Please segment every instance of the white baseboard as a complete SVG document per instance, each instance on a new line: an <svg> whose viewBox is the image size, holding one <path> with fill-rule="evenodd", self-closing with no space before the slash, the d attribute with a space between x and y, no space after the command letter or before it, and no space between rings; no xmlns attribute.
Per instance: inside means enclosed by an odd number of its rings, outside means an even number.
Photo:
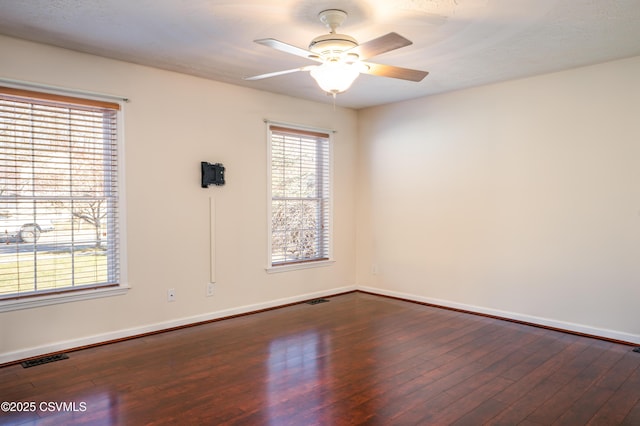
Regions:
<svg viewBox="0 0 640 426"><path fill-rule="evenodd" d="M357 290L357 286L347 286L338 288L284 298L256 304L243 306L174 320L137 327L75 339L63 341L17 351L0 354L0 365L3 364L47 354L129 338L146 334L174 328L258 311L316 298L327 297L333 295Z"/></svg>
<svg viewBox="0 0 640 426"><path fill-rule="evenodd" d="M417 302L424 303L481 314L533 324L598 337L636 344L640 344L640 335L633 334L612 330L597 328L589 326L534 316L470 305L444 300L431 298L366 286L358 286L358 290L375 294L399 298Z"/></svg>
<svg viewBox="0 0 640 426"><path fill-rule="evenodd" d="M0 365L3 364L47 354L124 339L174 328L262 310L322 297L358 290L374 294L393 297L455 309L528 323L563 330L635 344L640 344L640 335L633 334L544 318L460 303L372 287L354 285L284 298L256 304L243 306L219 311L126 329L34 347L22 350L0 354Z"/></svg>

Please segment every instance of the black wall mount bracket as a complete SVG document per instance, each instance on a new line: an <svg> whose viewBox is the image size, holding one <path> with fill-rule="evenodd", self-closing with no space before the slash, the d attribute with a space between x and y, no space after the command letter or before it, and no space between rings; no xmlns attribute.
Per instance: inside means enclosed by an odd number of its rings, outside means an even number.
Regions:
<svg viewBox="0 0 640 426"><path fill-rule="evenodd" d="M221 186L225 184L225 167L221 163L217 163L213 164L206 162L201 162L201 187L206 188L211 185Z"/></svg>

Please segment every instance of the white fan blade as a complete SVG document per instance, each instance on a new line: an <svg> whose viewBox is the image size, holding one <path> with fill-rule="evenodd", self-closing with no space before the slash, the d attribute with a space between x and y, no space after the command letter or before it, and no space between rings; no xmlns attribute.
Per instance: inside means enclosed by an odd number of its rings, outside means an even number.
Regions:
<svg viewBox="0 0 640 426"><path fill-rule="evenodd" d="M301 71L309 71L317 66L314 65L313 65L292 69L274 72L259 75L250 77L245 77L244 80L248 80L250 81L263 79L272 77L291 73Z"/></svg>
<svg viewBox="0 0 640 426"><path fill-rule="evenodd" d="M411 45L413 43L404 37L394 32L392 32L358 45L344 53L354 53L358 54L360 60L364 60L396 49Z"/></svg>
<svg viewBox="0 0 640 426"><path fill-rule="evenodd" d="M280 51L302 57L320 62L322 61L317 54L308 50L297 47L280 41L272 38L268 38L266 39L253 40L256 43L273 48Z"/></svg>
<svg viewBox="0 0 640 426"><path fill-rule="evenodd" d="M360 72L378 76L394 78L418 82L424 79L428 74L429 72L417 70L387 65L365 62L361 63L367 66Z"/></svg>

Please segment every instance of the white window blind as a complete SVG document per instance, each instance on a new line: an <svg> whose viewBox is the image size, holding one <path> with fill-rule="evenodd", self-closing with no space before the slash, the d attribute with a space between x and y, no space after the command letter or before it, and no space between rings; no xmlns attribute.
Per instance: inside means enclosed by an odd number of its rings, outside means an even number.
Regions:
<svg viewBox="0 0 640 426"><path fill-rule="evenodd" d="M10 88L0 87L0 299L11 299L97 287L118 286L120 273L119 259L118 194L118 116L119 104Z"/></svg>
<svg viewBox="0 0 640 426"><path fill-rule="evenodd" d="M331 170L330 135L323 132L305 130L269 125L271 162L270 175L271 205L270 210L271 225L270 234L270 265L276 266L325 260L330 260L331 240L331 184L330 180Z"/></svg>

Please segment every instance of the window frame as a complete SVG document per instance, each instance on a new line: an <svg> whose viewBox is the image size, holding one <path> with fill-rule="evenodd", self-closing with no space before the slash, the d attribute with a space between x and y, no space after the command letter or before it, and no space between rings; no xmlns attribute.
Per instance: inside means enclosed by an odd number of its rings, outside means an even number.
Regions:
<svg viewBox="0 0 640 426"><path fill-rule="evenodd" d="M275 273L296 270L329 266L335 263L333 255L333 229L334 193L333 182L334 160L333 137L334 131L320 128L265 120L266 126L267 152L267 263L265 269L268 273ZM327 173L325 177L329 180L327 195L328 201L326 222L329 228L326 238L326 255L321 259L314 259L304 260L297 262L285 262L278 264L273 264L272 236L273 238L272 216L273 212L272 207L273 198L272 185L272 172L273 150L272 127L290 130L293 132L322 134L326 135L328 154L328 162Z"/></svg>
<svg viewBox="0 0 640 426"><path fill-rule="evenodd" d="M39 293L11 296L0 300L0 312L5 312L50 305L126 294L130 288L127 277L126 250L126 207L125 202L124 119L124 106L128 99L121 97L44 85L6 80L1 79L0 83L3 93L38 98L44 101L56 101L97 106L101 104L108 105L119 105L115 108L116 134L116 156L118 163L116 181L118 210L117 215L118 238L117 243L118 276L114 283L95 286L88 285L75 288L71 287Z"/></svg>

